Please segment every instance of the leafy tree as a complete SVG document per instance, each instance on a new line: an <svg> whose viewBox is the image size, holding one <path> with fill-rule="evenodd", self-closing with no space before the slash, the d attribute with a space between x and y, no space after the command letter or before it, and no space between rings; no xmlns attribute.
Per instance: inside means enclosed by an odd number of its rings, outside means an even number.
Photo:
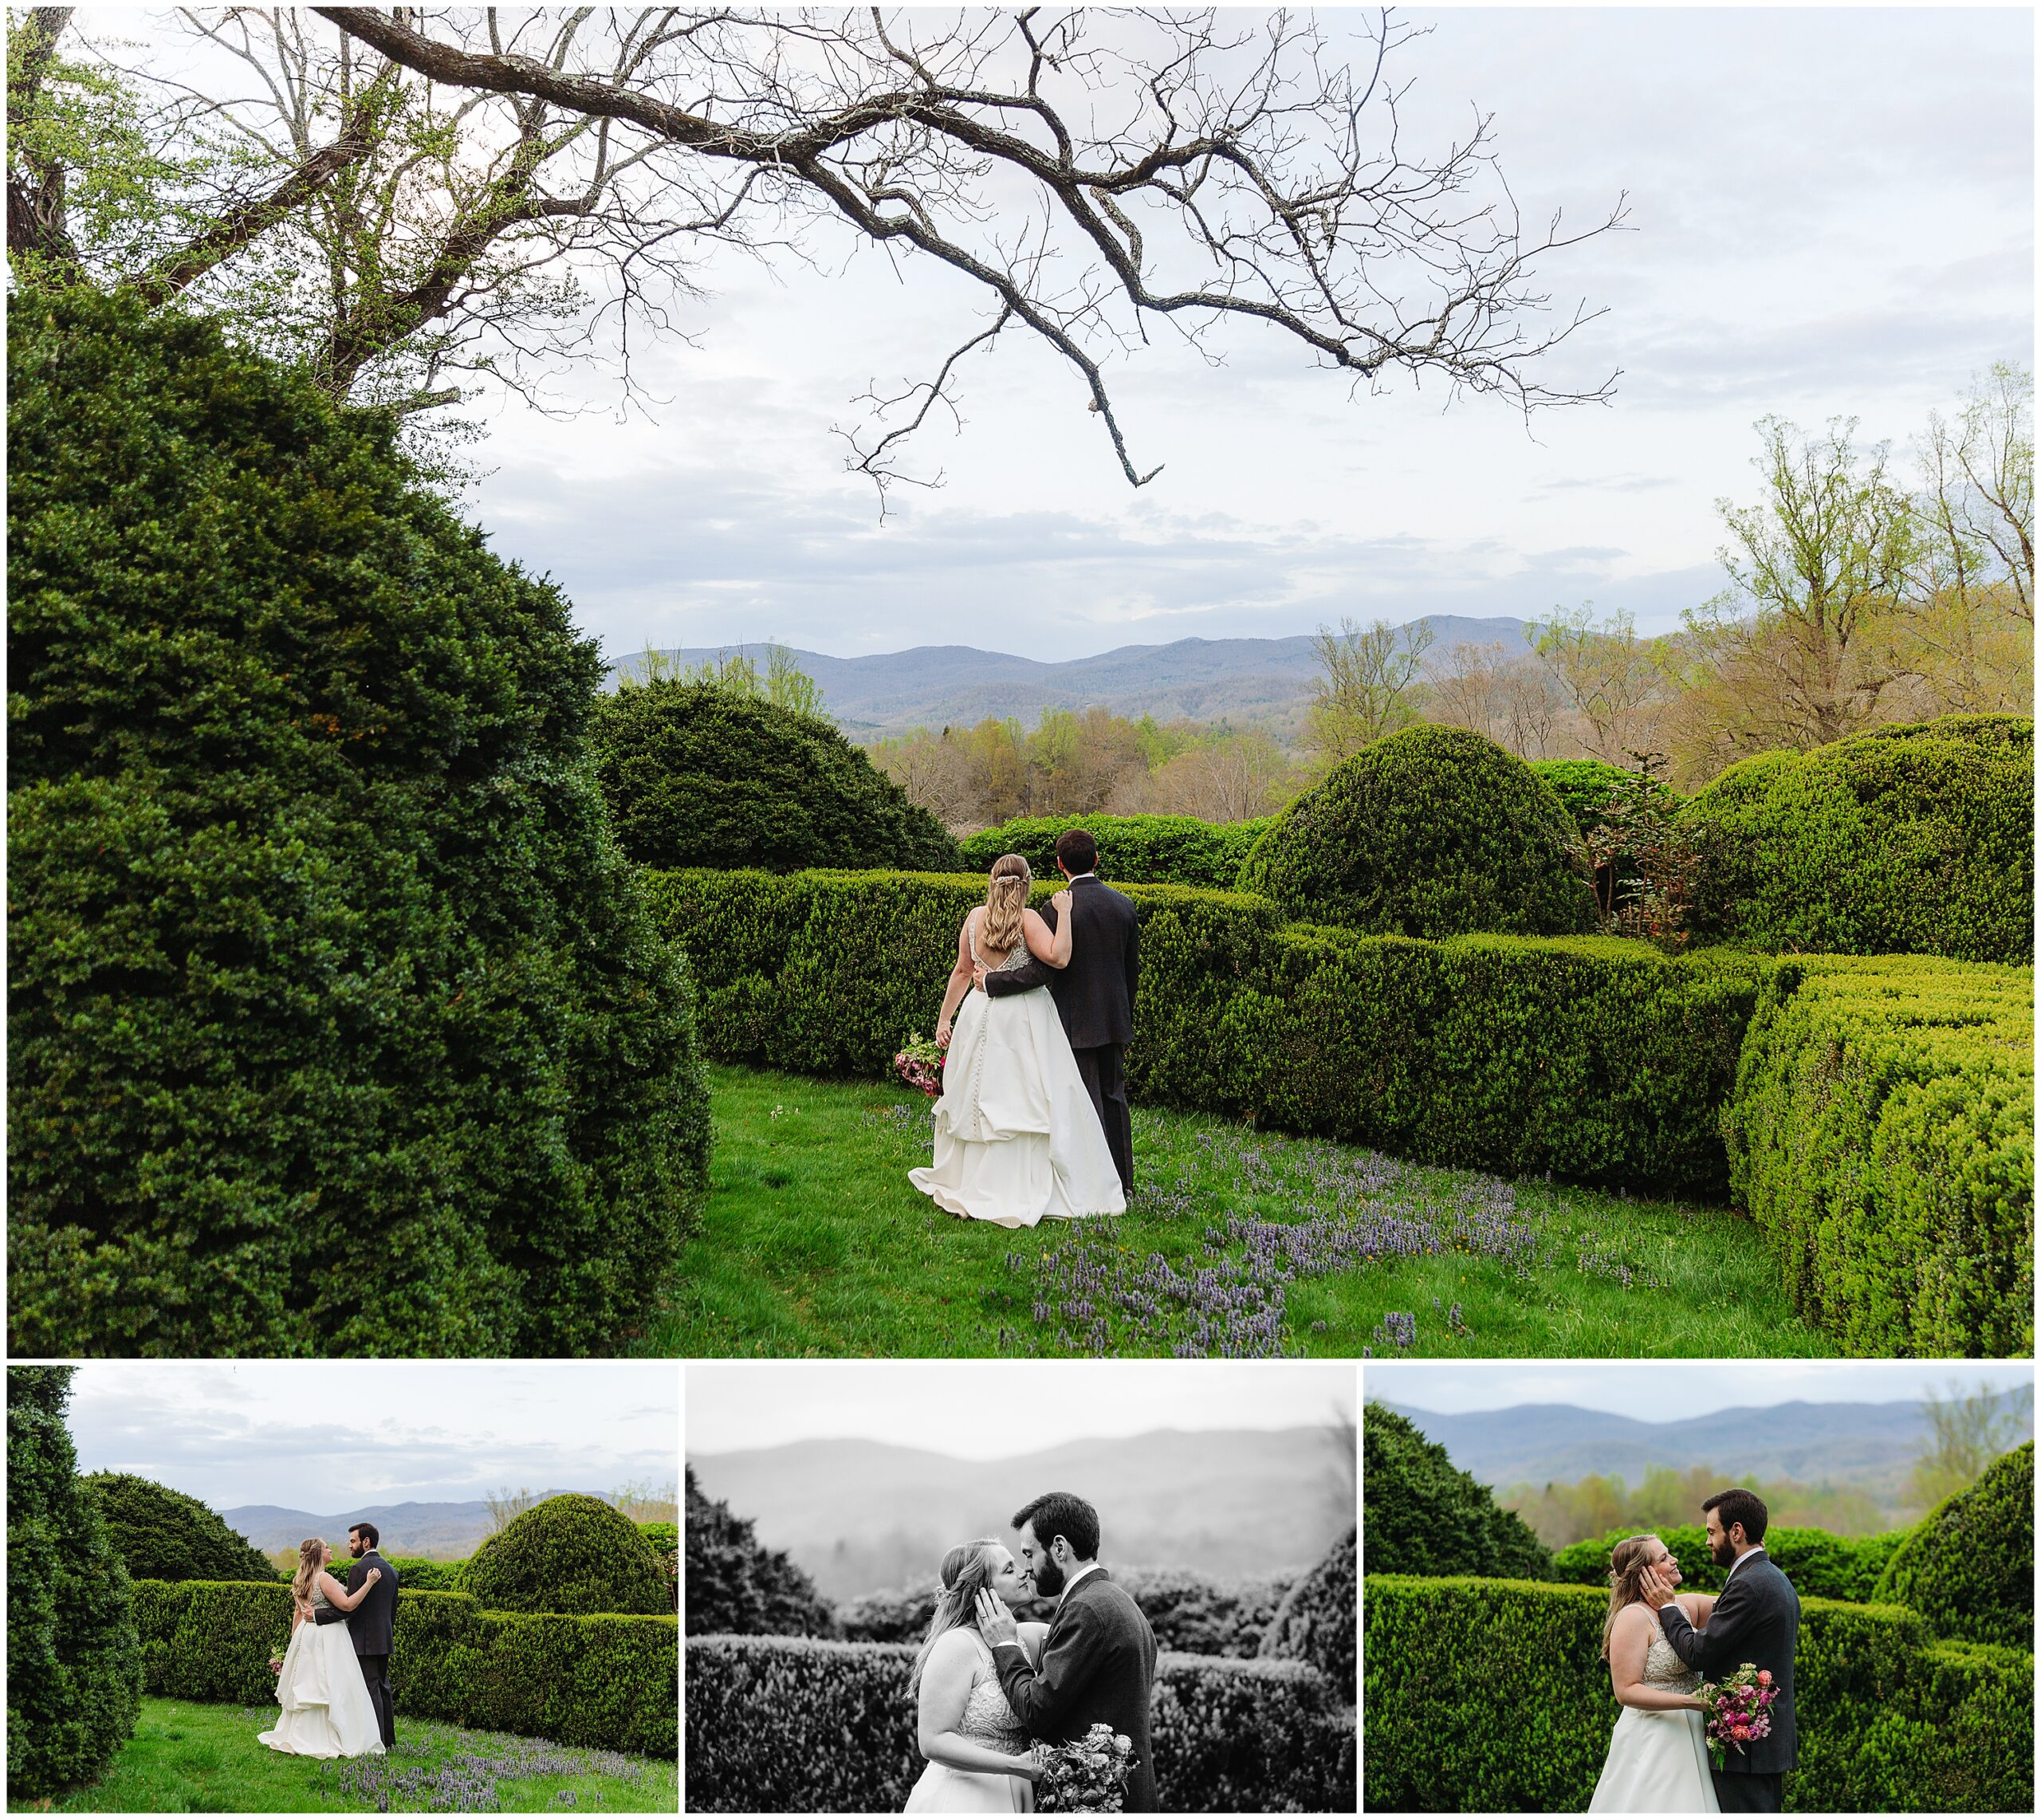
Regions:
<svg viewBox="0 0 2041 1820"><path fill-rule="evenodd" d="M144 1681L141 1648L132 1615L131 1579L107 1532L94 1492L77 1476L75 1450L64 1420L75 1367L22 1366L7 1369L7 1787L10 1806L35 1802L100 1778L135 1728Z"/></svg>
<svg viewBox="0 0 2041 1820"><path fill-rule="evenodd" d="M571 1354L613 1348L656 1306L705 1188L708 1123L684 961L654 928L587 763L600 663L556 590L501 562L418 483L383 415L337 411L309 381L228 345L214 326L78 291L10 313L10 1315L14 1350L41 1354Z"/></svg>
<svg viewBox="0 0 2041 1820"><path fill-rule="evenodd" d="M736 1517L723 1500L711 1500L700 1491L691 1466L685 1470L685 1578L688 1633L835 1637L840 1629L834 1609L820 1597L808 1576L781 1551L769 1551L755 1541L753 1520Z"/></svg>
<svg viewBox="0 0 2041 1820"><path fill-rule="evenodd" d="M1944 1395L1929 1392L1923 1402L1929 1432L1909 1476L1909 1493L1917 1509L1937 1505L1976 1482L1992 1462L2014 1446L2018 1437L2032 1428L2035 1399L2031 1385L2015 1387L2011 1392L1981 1387L1969 1390L1953 1380Z"/></svg>
<svg viewBox="0 0 2041 1820"><path fill-rule="evenodd" d="M1593 757L1610 765L1621 765L1647 741L1646 719L1665 682L1654 640L1639 640L1630 615L1619 610L1604 624L1595 623L1589 607L1572 610L1555 609L1551 619L1531 628L1538 655L1544 660L1579 719L1585 745Z"/></svg>
<svg viewBox="0 0 2041 1820"><path fill-rule="evenodd" d="M1385 735L1414 722L1427 694L1422 662L1434 637L1428 624L1398 629L1379 619L1365 631L1348 617L1337 633L1321 624L1312 643L1320 673L1315 679L1306 737L1323 768L1330 770Z"/></svg>
<svg viewBox="0 0 2041 1820"><path fill-rule="evenodd" d="M268 1559L201 1500L137 1475L101 1471L86 1480L98 1496L111 1542L133 1578L173 1581L273 1582L277 1577Z"/></svg>
<svg viewBox="0 0 2041 1820"><path fill-rule="evenodd" d="M1551 1578L1551 1554L1517 1515L1498 1506L1488 1488L1453 1466L1444 1448L1429 1441L1406 1418L1371 1401L1363 1409L1362 1484L1366 1573L1446 1576L1462 1574L1538 1580Z"/></svg>

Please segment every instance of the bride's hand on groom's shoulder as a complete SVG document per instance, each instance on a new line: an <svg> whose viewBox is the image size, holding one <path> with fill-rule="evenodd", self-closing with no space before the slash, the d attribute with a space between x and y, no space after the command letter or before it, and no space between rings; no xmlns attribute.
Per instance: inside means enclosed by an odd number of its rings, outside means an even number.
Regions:
<svg viewBox="0 0 2041 1820"><path fill-rule="evenodd" d="M1052 905L1058 912L1060 916L1068 914L1072 900L1072 892L1068 887L1056 892L1051 899Z"/></svg>

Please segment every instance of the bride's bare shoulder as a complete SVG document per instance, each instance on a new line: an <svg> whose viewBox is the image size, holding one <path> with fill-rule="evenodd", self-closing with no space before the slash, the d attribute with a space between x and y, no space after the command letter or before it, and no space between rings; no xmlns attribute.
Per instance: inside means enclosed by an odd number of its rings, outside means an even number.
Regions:
<svg viewBox="0 0 2041 1820"><path fill-rule="evenodd" d="M1630 1631L1647 1632L1652 1625L1654 1614L1644 1604L1634 1602L1618 1612L1614 1621L1614 1634L1620 1635Z"/></svg>

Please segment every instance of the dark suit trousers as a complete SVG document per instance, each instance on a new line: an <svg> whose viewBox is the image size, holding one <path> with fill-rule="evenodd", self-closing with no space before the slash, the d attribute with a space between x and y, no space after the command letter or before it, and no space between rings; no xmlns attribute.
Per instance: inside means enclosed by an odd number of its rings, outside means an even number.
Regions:
<svg viewBox="0 0 2041 1820"><path fill-rule="evenodd" d="M1780 1812L1783 1801L1783 1775L1779 1774L1739 1773L1716 1771L1711 1764L1711 1774L1720 1808L1724 1812Z"/></svg>
<svg viewBox="0 0 2041 1820"><path fill-rule="evenodd" d="M382 1741L387 1750L395 1747L394 1704L389 1677L390 1657L362 1655L357 1657L377 1719Z"/></svg>
<svg viewBox="0 0 2041 1820"><path fill-rule="evenodd" d="M1123 1062L1123 1044L1073 1050L1081 1077L1099 1118L1125 1195L1131 1200L1134 1180L1131 1114L1127 1099Z"/></svg>

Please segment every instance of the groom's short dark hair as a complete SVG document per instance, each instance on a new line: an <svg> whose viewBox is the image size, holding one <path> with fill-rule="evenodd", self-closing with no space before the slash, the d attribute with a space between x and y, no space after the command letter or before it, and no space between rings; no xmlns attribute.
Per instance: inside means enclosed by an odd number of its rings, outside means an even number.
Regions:
<svg viewBox="0 0 2041 1820"><path fill-rule="evenodd" d="M350 1524L351 1531L361 1535L371 1550L379 1547L379 1534L375 1524L365 1521Z"/></svg>
<svg viewBox="0 0 2041 1820"><path fill-rule="evenodd" d="M1768 1513L1765 1504L1753 1492L1743 1488L1731 1488L1703 1500L1702 1511L1717 1510L1724 1531L1740 1523L1748 1541L1753 1544L1761 1542L1768 1524Z"/></svg>
<svg viewBox="0 0 2041 1820"><path fill-rule="evenodd" d="M1056 856L1073 876L1080 876L1095 869L1099 852L1094 835L1079 827L1066 829L1058 836L1056 844Z"/></svg>
<svg viewBox="0 0 2041 1820"><path fill-rule="evenodd" d="M1037 1540L1045 1547L1058 1535L1064 1536L1079 1560L1095 1559L1100 1543L1100 1525L1095 1508L1085 1500L1068 1493L1052 1492L1036 1498L1014 1515L1010 1527L1017 1531L1032 1522Z"/></svg>

